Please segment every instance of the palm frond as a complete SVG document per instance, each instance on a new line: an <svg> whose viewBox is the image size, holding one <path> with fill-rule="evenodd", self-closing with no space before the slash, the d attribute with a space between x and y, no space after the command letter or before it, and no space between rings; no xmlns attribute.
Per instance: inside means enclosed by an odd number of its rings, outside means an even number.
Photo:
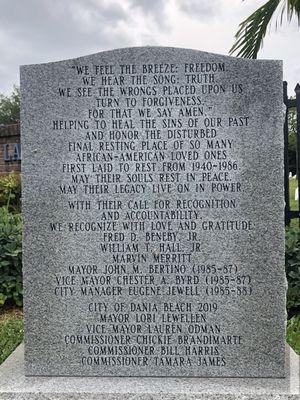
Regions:
<svg viewBox="0 0 300 400"><path fill-rule="evenodd" d="M298 20L298 24L300 25L300 0L288 0L287 3L287 15L289 22L295 14Z"/></svg>
<svg viewBox="0 0 300 400"><path fill-rule="evenodd" d="M258 9L239 25L239 29L235 36L236 41L230 50L230 55L237 51L237 56L247 58L257 58L258 51L261 47L264 38L266 34L267 29L272 17L276 10L282 0L270 0ZM296 3L300 3L300 0L289 0L289 4L292 1Z"/></svg>
<svg viewBox="0 0 300 400"><path fill-rule="evenodd" d="M297 17L299 26L300 24L300 0L270 0L258 9L239 25L239 29L235 36L236 41L230 50L230 54L237 52L237 56L248 58L257 58L258 52L262 45L269 24L276 10L281 2L280 18L279 23L282 24L284 15L286 13L288 22L295 16ZM278 23L276 19L276 28Z"/></svg>

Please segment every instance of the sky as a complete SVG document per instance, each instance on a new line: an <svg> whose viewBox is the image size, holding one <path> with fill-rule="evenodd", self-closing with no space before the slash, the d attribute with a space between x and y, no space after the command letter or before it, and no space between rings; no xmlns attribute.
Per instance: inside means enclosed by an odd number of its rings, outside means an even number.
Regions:
<svg viewBox="0 0 300 400"><path fill-rule="evenodd" d="M234 39L239 23L267 0L62 0L0 0L0 92L9 95L14 84L19 84L19 66L25 64L35 64L73 58L116 48L147 45L181 47L228 55L229 50L234 43ZM285 19L282 26L277 28L274 22L264 41L264 45L257 58L262 59L279 59L284 61L284 78L289 84L289 94L292 95L296 83L300 81L300 30L295 20L288 24Z"/></svg>

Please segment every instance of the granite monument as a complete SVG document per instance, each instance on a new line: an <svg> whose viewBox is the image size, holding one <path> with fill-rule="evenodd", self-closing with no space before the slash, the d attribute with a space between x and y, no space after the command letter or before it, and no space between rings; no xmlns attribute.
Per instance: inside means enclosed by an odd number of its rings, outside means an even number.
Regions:
<svg viewBox="0 0 300 400"><path fill-rule="evenodd" d="M240 59L187 49L156 47L142 47L115 50L59 62L21 67L24 240L25 327L25 371L27 375L76 376L275 377L284 377L285 341L284 203L283 197L282 61Z"/></svg>

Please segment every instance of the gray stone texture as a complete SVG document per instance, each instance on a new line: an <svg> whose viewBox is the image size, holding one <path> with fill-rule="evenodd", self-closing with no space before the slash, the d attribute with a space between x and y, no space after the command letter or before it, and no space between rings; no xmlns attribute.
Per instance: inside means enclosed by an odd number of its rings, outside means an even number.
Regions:
<svg viewBox="0 0 300 400"><path fill-rule="evenodd" d="M288 346L286 350L286 378L280 378L191 378L148 378L84 377L24 377L24 348L21 344L15 351L0 367L0 400L41 400L45 399L52 400L115 400L129 399L144 400L235 400L300 400L299 358Z"/></svg>
<svg viewBox="0 0 300 400"><path fill-rule="evenodd" d="M25 370L27 375L122 376L284 377L285 307L283 167L282 98L282 61L239 59L187 49L145 47L115 50L59 62L21 67L24 241L25 325ZM114 140L110 136L115 130L124 131L128 139ZM108 193L91 193L84 185L93 185L104 192L107 183ZM144 224L126 230L123 221ZM120 269L119 273L105 273L105 265ZM70 97L60 96L59 90L70 87ZM151 137L143 120L147 119L156 138ZM138 109L149 109L149 117L140 117ZM141 161L131 161L125 158L135 154ZM154 342L138 343L143 335ZM129 171L120 170L120 164L128 164ZM130 131L137 131L136 138L129 139ZM85 128L74 126L86 120ZM106 210L103 201L113 201ZM92 272L81 266L94 265ZM87 160L88 154L100 158ZM98 139L92 139L92 132L96 132ZM123 95L120 87L128 91Z"/></svg>

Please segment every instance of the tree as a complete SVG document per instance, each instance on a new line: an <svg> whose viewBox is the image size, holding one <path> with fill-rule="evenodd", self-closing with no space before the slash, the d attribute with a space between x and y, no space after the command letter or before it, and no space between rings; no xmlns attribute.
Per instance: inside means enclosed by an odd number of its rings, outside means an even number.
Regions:
<svg viewBox="0 0 300 400"><path fill-rule="evenodd" d="M276 11L279 11L276 21L276 26L277 28L279 18L279 24L282 24L285 12L289 23L293 17L296 16L298 20L298 24L300 25L300 0L269 0L264 5L259 8L239 25L239 29L235 35L236 41L230 50L230 54L237 53L237 56L245 58L251 58L256 59L258 52L262 46L264 37L265 37L270 22Z"/></svg>
<svg viewBox="0 0 300 400"><path fill-rule="evenodd" d="M15 85L13 91L10 96L6 96L0 93L0 125L3 124L9 124L19 122L20 118L20 89L16 86Z"/></svg>

